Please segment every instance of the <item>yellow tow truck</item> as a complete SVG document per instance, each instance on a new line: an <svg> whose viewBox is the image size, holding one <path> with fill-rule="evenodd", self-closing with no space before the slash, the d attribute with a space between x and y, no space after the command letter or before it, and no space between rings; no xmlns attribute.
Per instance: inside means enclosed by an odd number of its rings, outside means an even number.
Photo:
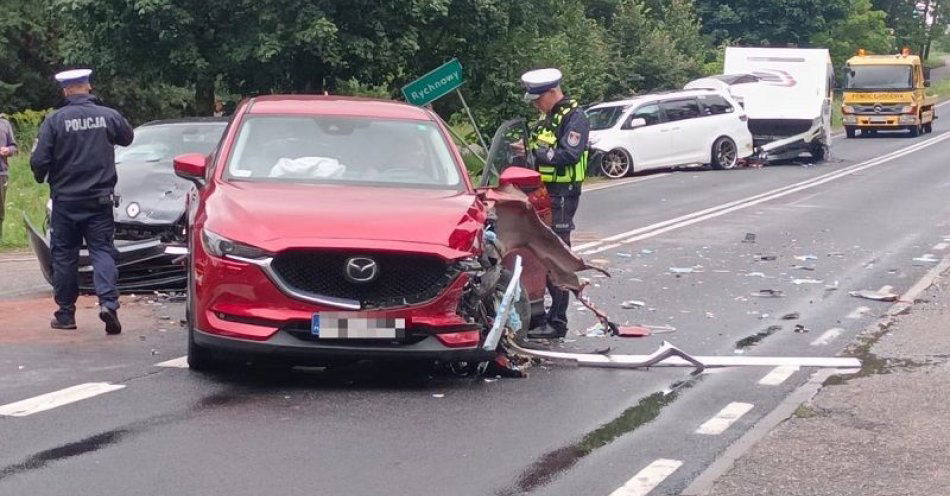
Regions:
<svg viewBox="0 0 950 496"><path fill-rule="evenodd" d="M898 55L869 55L860 49L857 55L849 59L845 67L842 114L847 137L854 138L859 130L862 135L874 135L879 130L894 130L907 129L913 137L932 131L936 97L926 95L926 88L930 86L929 69L924 68L920 56L912 55L906 48Z"/></svg>

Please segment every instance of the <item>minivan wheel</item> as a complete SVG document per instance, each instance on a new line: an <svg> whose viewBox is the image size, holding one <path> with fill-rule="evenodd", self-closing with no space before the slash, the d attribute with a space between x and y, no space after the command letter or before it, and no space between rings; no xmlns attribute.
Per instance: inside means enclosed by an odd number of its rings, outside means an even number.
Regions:
<svg viewBox="0 0 950 496"><path fill-rule="evenodd" d="M714 143L712 149L711 164L714 169L721 170L726 170L735 168L738 163L738 156L736 144L731 138L723 136L717 139Z"/></svg>
<svg viewBox="0 0 950 496"><path fill-rule="evenodd" d="M621 178L627 176L633 171L632 162L630 156L625 150L617 148L606 153L601 160L601 169L604 175L613 179Z"/></svg>

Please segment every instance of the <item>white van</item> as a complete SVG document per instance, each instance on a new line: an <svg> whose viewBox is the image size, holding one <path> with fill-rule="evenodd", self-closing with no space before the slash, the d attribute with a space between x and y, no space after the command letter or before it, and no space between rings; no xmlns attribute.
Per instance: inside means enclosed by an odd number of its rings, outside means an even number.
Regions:
<svg viewBox="0 0 950 496"><path fill-rule="evenodd" d="M831 58L827 49L727 47L725 52L724 75L701 79L688 84L686 88L713 88L727 91L742 104L749 118L749 126L754 138L756 148L768 159L794 158L806 151L819 160L826 158L830 146L832 102L835 79Z"/></svg>
<svg viewBox="0 0 950 496"><path fill-rule="evenodd" d="M639 96L626 100L597 104L586 110L591 124L590 140L591 148L604 153L600 165L604 175L615 179L639 171L683 165L708 164L717 169L730 169L735 167L741 159L753 154L753 139L746 122L747 117L739 104L728 94L710 90L686 90Z"/></svg>

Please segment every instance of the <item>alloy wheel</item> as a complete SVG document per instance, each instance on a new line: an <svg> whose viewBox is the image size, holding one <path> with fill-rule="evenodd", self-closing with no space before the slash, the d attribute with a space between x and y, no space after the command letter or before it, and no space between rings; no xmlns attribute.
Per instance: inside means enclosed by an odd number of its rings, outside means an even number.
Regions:
<svg viewBox="0 0 950 496"><path fill-rule="evenodd" d="M631 168L629 156L622 150L616 149L607 153L603 158L601 164L601 168L604 174L613 179L621 178L627 176L630 172Z"/></svg>

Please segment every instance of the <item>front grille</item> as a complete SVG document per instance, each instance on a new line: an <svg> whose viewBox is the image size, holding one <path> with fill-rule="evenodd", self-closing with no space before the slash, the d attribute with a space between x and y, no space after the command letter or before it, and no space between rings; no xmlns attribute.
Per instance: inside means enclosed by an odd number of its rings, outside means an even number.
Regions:
<svg viewBox="0 0 950 496"><path fill-rule="evenodd" d="M855 113L864 114L899 114L904 106L903 104L895 104L891 105L860 105L854 106Z"/></svg>
<svg viewBox="0 0 950 496"><path fill-rule="evenodd" d="M317 295L360 301L364 309L379 308L389 308L420 303L434 298L457 276L459 271L449 266L438 257L422 255L375 254L323 251L289 251L276 256L271 266L284 282L295 290ZM378 264L378 276L374 281L366 283L353 283L345 277L346 261L355 256L372 258Z"/></svg>
<svg viewBox="0 0 950 496"><path fill-rule="evenodd" d="M119 240L140 241L158 238L164 242L183 241L184 237L182 228L177 225L148 225L128 223L116 223L115 228L115 239Z"/></svg>

